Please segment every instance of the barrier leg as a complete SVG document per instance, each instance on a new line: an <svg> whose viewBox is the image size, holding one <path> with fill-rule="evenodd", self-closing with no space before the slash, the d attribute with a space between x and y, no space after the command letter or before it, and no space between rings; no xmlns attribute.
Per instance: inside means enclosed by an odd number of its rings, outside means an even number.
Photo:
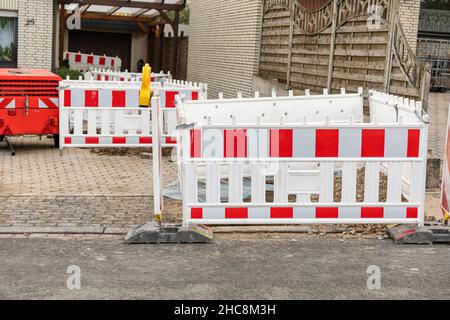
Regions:
<svg viewBox="0 0 450 320"><path fill-rule="evenodd" d="M162 192L162 173L161 169L162 163L161 159L162 155L160 139L162 131L161 130L161 116L159 106L157 106L158 100L154 98L152 100L152 133L153 141L152 139L153 148L152 146L153 172L153 181L154 203L154 207L155 221L159 224L161 224L162 218L163 205Z"/></svg>
<svg viewBox="0 0 450 320"><path fill-rule="evenodd" d="M163 201L162 186L162 154L161 150L162 128L162 120L160 106L157 98L152 98L152 124L153 164L154 208L155 220L149 223L137 227L129 232L125 239L125 243L132 244L181 243L212 243L212 231L198 226L187 227L171 224L162 224Z"/></svg>

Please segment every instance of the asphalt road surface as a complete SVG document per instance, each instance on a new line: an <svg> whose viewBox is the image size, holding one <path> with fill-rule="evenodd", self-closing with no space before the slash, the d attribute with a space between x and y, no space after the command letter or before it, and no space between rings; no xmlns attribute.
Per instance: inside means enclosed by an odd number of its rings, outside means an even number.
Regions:
<svg viewBox="0 0 450 320"><path fill-rule="evenodd" d="M0 299L216 299L432 299L450 299L450 245L418 246L396 246L389 240L342 240L325 237L321 238L285 239L246 239L242 240L222 239L211 245L124 245L120 240L38 239L0 239Z"/></svg>

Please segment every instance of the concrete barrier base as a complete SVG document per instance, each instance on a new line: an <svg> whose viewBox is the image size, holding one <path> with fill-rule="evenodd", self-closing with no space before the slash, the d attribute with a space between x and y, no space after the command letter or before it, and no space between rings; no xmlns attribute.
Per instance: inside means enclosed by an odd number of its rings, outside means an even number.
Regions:
<svg viewBox="0 0 450 320"><path fill-rule="evenodd" d="M147 224L141 225L129 231L125 239L125 243L130 244L155 244L172 243L176 244L187 243L212 243L213 239L213 234L212 230L198 226L184 227L177 225L163 225L159 226L155 221Z"/></svg>
<svg viewBox="0 0 450 320"><path fill-rule="evenodd" d="M396 244L422 244L445 243L450 243L450 226L438 224L430 224L423 227L419 227L415 225L399 225L389 228L389 232L392 238Z"/></svg>

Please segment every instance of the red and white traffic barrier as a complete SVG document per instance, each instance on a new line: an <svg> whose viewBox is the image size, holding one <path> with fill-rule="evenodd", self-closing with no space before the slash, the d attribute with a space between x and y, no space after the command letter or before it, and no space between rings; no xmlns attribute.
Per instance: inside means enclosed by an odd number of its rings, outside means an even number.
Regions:
<svg viewBox="0 0 450 320"><path fill-rule="evenodd" d="M135 81L142 82L142 73L131 73L126 71L124 72L117 71L106 69L102 69L94 68L84 73L84 77L86 80L109 81ZM162 72L158 73L151 73L151 82L164 82L172 79L170 72L166 74Z"/></svg>
<svg viewBox="0 0 450 320"><path fill-rule="evenodd" d="M163 139L161 142L162 147L176 147L177 143L176 137L177 135L176 128L177 124L176 105L176 97L179 96L186 100L203 100L207 99L206 93L208 87L204 84L194 84L182 81L179 85L172 82L165 82L160 86L155 88L154 93L155 99L152 99L152 112L154 112L153 106L157 105L161 112L162 126L160 131L160 135Z"/></svg>
<svg viewBox="0 0 450 320"><path fill-rule="evenodd" d="M80 71L87 71L93 68L103 68L110 69L116 71L120 71L122 66L122 60L118 57L111 57L104 55L103 56L99 55L81 53L69 52L65 52L64 55L65 59L68 60L71 68Z"/></svg>
<svg viewBox="0 0 450 320"><path fill-rule="evenodd" d="M59 95L60 117L60 149L71 147L147 147L152 146L151 115L153 105L145 107L139 105L139 96L141 84L137 82L65 80L61 82ZM154 97L158 97L155 101L163 111L164 117L164 123L161 135L164 140L163 146L176 147L176 137L172 134L175 132L176 124L175 96L180 95L186 99L204 99L203 93L206 89L203 84L194 86L184 82L178 86L172 83L166 86L160 83L154 87Z"/></svg>
<svg viewBox="0 0 450 320"><path fill-rule="evenodd" d="M427 150L428 116L423 113L421 103L371 91L368 100L371 112L370 121L364 122L363 109L364 98L362 89L356 94L331 94L298 96L261 98L244 99L240 96L236 99L227 99L196 101L177 100L178 149L183 206L183 225L196 224L286 224L309 223L410 223L422 225L424 221L424 199ZM161 199L160 178L161 172L158 159L154 159L155 173L155 199ZM387 178L386 200L380 201L380 173ZM162 212L162 200L155 202L155 214ZM341 193L335 194L336 177L340 177ZM206 191L204 198L199 192L198 184L204 184ZM363 199L356 197L362 188L364 195ZM244 189L244 180L251 186ZM154 150L160 143L154 140ZM155 116L160 120L160 109ZM363 173L364 183L359 182ZM274 197L267 197L272 192Z"/></svg>

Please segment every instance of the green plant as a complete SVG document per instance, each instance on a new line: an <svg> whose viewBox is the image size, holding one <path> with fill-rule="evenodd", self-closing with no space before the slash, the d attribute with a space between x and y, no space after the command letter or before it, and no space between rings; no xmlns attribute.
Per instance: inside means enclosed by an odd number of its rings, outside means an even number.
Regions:
<svg viewBox="0 0 450 320"><path fill-rule="evenodd" d="M145 65L145 63L143 59L140 59L137 63L137 68L138 72L142 72L143 68Z"/></svg>
<svg viewBox="0 0 450 320"><path fill-rule="evenodd" d="M66 69L70 69L70 64L68 59L64 59L61 64L61 68Z"/></svg>
<svg viewBox="0 0 450 320"><path fill-rule="evenodd" d="M80 72L76 70L72 70L65 68L59 68L61 69L57 69L56 74L60 76L62 79L66 79L68 75L70 80L78 80L80 76L83 77L83 74Z"/></svg>
<svg viewBox="0 0 450 320"><path fill-rule="evenodd" d="M189 24L190 16L190 8L189 4L187 4L184 9L180 11L180 21L179 19L180 24ZM174 20L175 18L175 13L172 11L166 13L169 18L169 19ZM159 19L162 19L160 16Z"/></svg>
<svg viewBox="0 0 450 320"><path fill-rule="evenodd" d="M447 0L422 0L421 3L421 8L424 9L429 9L446 10L450 10L450 2Z"/></svg>
<svg viewBox="0 0 450 320"><path fill-rule="evenodd" d="M2 47L0 44L0 61L7 61L9 62L13 60L14 54L14 45L12 44L8 47Z"/></svg>
<svg viewBox="0 0 450 320"><path fill-rule="evenodd" d="M0 29L2 29L6 27L6 26L10 21L10 19L2 18L0 18Z"/></svg>

